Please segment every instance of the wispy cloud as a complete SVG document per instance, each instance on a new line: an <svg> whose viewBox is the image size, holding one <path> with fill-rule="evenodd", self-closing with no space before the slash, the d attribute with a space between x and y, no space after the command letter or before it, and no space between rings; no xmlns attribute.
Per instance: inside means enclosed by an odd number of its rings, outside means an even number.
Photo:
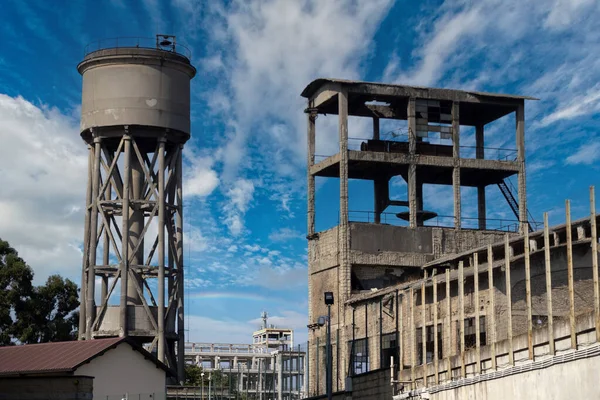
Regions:
<svg viewBox="0 0 600 400"><path fill-rule="evenodd" d="M594 163L600 159L600 142L595 141L583 144L575 153L566 158L565 162L566 164L575 165L579 164L590 165Z"/></svg>
<svg viewBox="0 0 600 400"><path fill-rule="evenodd" d="M225 214L224 220L228 227L230 232L235 236L240 235L244 230L244 216L254 196L254 183L250 180L244 179L240 179L227 189L226 195L228 200L223 207Z"/></svg>
<svg viewBox="0 0 600 400"><path fill-rule="evenodd" d="M593 114L600 111L600 84L599 84L585 94L580 96L577 96L569 100L569 104L564 106L548 115L541 120L539 124L540 127L544 127L562 120L568 120L586 114Z"/></svg>
<svg viewBox="0 0 600 400"><path fill-rule="evenodd" d="M285 227L272 232L269 236L269 239L274 242L284 242L292 240L304 239L304 236L299 232L293 229Z"/></svg>
<svg viewBox="0 0 600 400"><path fill-rule="evenodd" d="M223 148L223 179L229 188L224 192L228 197L241 189L237 183L230 183L241 177L243 183L252 178L247 175L251 170L271 172L273 176L288 176L287 188L298 187L297 181L303 179L299 166L304 163L305 145L305 117L302 112L304 101L299 95L306 83L320 76L359 78L360 62L368 53L373 34L391 4L389 0L364 1L336 0L321 2L310 0L298 1L271 0L258 2L233 1L228 7L212 6L207 12L206 32L218 46L210 46L207 59L219 61L211 64L212 73L221 82L208 97L217 102L216 110L226 110L229 121ZM227 206L226 220L232 232L241 232L244 212L234 206ZM288 201L282 196L282 210L289 208ZM267 188L274 182L265 180L264 184ZM222 47L230 48L230 52L222 53Z"/></svg>

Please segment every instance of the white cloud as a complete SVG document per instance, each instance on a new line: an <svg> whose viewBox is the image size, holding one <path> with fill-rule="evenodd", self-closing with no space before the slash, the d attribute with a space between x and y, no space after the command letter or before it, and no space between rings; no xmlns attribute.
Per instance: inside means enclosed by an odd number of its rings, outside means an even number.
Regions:
<svg viewBox="0 0 600 400"><path fill-rule="evenodd" d="M252 181L245 179L238 179L232 186L228 188L225 194L228 199L223 208L225 215L224 220L232 235L237 236L241 234L244 230L244 225L243 218L254 196L254 185Z"/></svg>
<svg viewBox="0 0 600 400"><path fill-rule="evenodd" d="M219 179L216 172L213 168L214 159L207 156L200 156L196 154L193 148L185 148L184 153L187 164L184 169L184 197L189 198L196 196L203 197L210 195L219 184Z"/></svg>
<svg viewBox="0 0 600 400"><path fill-rule="evenodd" d="M227 188L223 191L231 200L225 208L225 222L232 234L239 235L245 230L244 211L234 204L233 194L241 189L237 180L242 176L242 184L248 181L248 175L241 174L239 170L251 170L266 177L263 187L279 186L273 199L280 202L279 210L293 218L289 194L299 190L298 180L305 181L300 167L305 161L305 117L302 112L306 101L300 97L301 90L316 77L324 76L359 78L361 62L368 53L373 34L391 4L391 0L334 0L323 2L312 0L293 1L281 0L268 0L259 2L235 1L225 7L213 4L207 7L207 33L213 40L205 59L210 61L205 70L221 83L205 96L213 112L222 112L226 121L225 140L222 150L223 173L221 177ZM336 135L317 135L317 147L333 148L337 142ZM274 182L278 177L286 177L285 182ZM222 52L224 47L232 51Z"/></svg>
<svg viewBox="0 0 600 400"><path fill-rule="evenodd" d="M273 232L269 235L269 239L274 242L285 242L290 240L299 239L304 239L304 236L299 232L295 230L290 228L285 227L277 230Z"/></svg>
<svg viewBox="0 0 600 400"><path fill-rule="evenodd" d="M573 20L579 17L591 6L598 6L598 3L594 0L555 0L551 6L549 6L550 11L544 23L545 27L558 30L566 28L573 24Z"/></svg>
<svg viewBox="0 0 600 400"><path fill-rule="evenodd" d="M229 84L227 88L217 90L231 92L237 123L228 142L225 163L226 176L236 170L246 154L245 146L250 135L260 135L272 140L266 147L278 147L293 158L286 156L281 158L282 163L273 166L275 170L291 161L298 163L303 160L305 149L305 118L302 112L304 101L299 95L303 87L318 76L330 76L352 78L358 77L360 61L368 51L372 36L391 3L389 0L364 1L334 0L323 2L308 0L300 1L273 0L260 2L236 2L227 10L220 10L221 26L227 26L226 36L221 36L224 31L217 29L216 40L220 40L233 47L235 51L223 61L230 71L226 80Z"/></svg>
<svg viewBox="0 0 600 400"><path fill-rule="evenodd" d="M261 250L261 247L259 245L255 244L251 245L244 245L244 248L249 251L252 252L257 252Z"/></svg>
<svg viewBox="0 0 600 400"><path fill-rule="evenodd" d="M54 272L77 280L81 266L81 253L79 248L83 235L83 218L87 173L87 148L78 135L77 121L55 110L36 106L20 97L14 98L0 94L0 170L0 237L9 242L34 269L37 281L41 281Z"/></svg>
<svg viewBox="0 0 600 400"><path fill-rule="evenodd" d="M307 269L302 265L295 265L291 266L277 262L272 262L273 265L265 265L259 261L263 260L263 256L254 261L256 261L259 266L253 269L251 273L246 275L235 277L234 283L246 286L257 286L267 288L285 288L289 289L293 287L307 285Z"/></svg>
<svg viewBox="0 0 600 400"><path fill-rule="evenodd" d="M438 81L447 66L445 65L447 60L460 44L464 36L476 34L486 27L481 22L482 17L480 7L476 7L455 13L449 12L437 20L433 29L434 33L429 37L424 46L420 46L414 55L420 59L420 63L411 71L406 74L400 74L396 81L409 84L428 86ZM393 75L393 70L401 66L400 60L394 56L386 68L384 75L389 78Z"/></svg>
<svg viewBox="0 0 600 400"><path fill-rule="evenodd" d="M593 114L600 111L600 85L596 85L594 89L589 91L585 95L577 96L569 100L569 104L562 107L543 118L540 122L540 126L544 127L561 120L568 120L586 114Z"/></svg>
<svg viewBox="0 0 600 400"><path fill-rule="evenodd" d="M565 159L565 164L575 165L579 164L590 165L599 160L600 158L600 142L596 142L587 143L581 146L575 153Z"/></svg>
<svg viewBox="0 0 600 400"><path fill-rule="evenodd" d="M198 227L190 225L184 233L184 242L185 250L193 252L202 252L208 250L210 246L210 239L204 236L200 229Z"/></svg>

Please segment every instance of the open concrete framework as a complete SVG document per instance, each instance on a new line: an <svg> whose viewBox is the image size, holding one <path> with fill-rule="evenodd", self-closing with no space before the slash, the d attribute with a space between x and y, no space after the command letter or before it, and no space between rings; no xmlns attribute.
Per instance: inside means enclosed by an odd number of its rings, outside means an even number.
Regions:
<svg viewBox="0 0 600 400"><path fill-rule="evenodd" d="M303 399L306 394L306 351L302 346L293 344L293 330L267 325L267 314L263 313L264 326L253 334L252 344L192 343L185 343L185 359L187 364L193 364L201 366L205 374L217 373L223 376L224 387L215 387L211 395L229 399L243 398L261 400L282 400ZM210 389L206 386L192 390L171 388L169 398L181 397L208 398Z"/></svg>
<svg viewBox="0 0 600 400"><path fill-rule="evenodd" d="M406 390L428 387L453 379L463 379L537 357L564 347L564 332L568 332L569 348L576 348L578 337L591 329L583 322L592 312L598 320L597 236L595 210L590 218L572 222L567 211L567 224L551 228L546 225L546 235L530 217L526 207L524 102L529 97L325 79L310 83L302 94L307 98L308 161L309 323L326 314L322 293L333 291L337 301L332 310L334 391L352 390L352 381L370 371L388 373L392 358L396 367L396 380L402 381ZM338 178L340 186L339 225L319 232L315 228L315 177ZM514 157L494 157L484 145L485 125L509 114L514 114ZM309 332L308 396L325 393L325 331L317 328ZM339 153L315 159L316 120L320 114L338 115ZM424 209L427 200L422 193L424 184L452 185L454 213L449 224L439 222L436 212ZM348 185L350 179L372 180L374 204L367 220L357 220L349 209ZM490 205L484 188L497 185L517 217L516 222L496 222L486 217ZM348 116L366 117L373 120L373 139L363 139L358 148L349 145ZM475 221L463 218L461 187L477 187L477 217ZM407 120L407 135L384 140L379 130L383 119ZM390 199L390 177L401 176L407 184L407 199ZM464 152L460 143L462 126L475 126L475 152ZM389 206L409 207L407 212L385 213ZM506 178L517 177L517 192L514 196Z"/></svg>
<svg viewBox="0 0 600 400"><path fill-rule="evenodd" d="M444 255L456 253L501 240L507 230L512 237L531 228L526 207L524 128L524 103L527 97L326 79L318 79L308 85L301 95L308 99L307 115L308 131L308 217L307 230L309 242L309 322L326 313L322 297L325 290L334 292L336 304L332 311L332 330L336 332L334 361L347 370L352 349L347 346L357 334L349 330L355 313L348 312L347 301L362 291L389 286L422 278L421 266ZM315 177L337 178L339 182L339 224L335 227L318 233L315 228ZM515 149L507 149L509 156L498 157L484 146L485 125L512 113L515 117ZM320 114L338 115L339 152L316 162L316 120ZM373 182L374 205L366 221L354 218L349 209L348 182L354 178ZM435 211L426 210L423 185L451 185L453 194L454 213L449 224L441 223ZM515 221L493 221L487 218L486 187L497 184L517 217ZM373 139L364 139L357 150L349 147L348 126L349 116L368 118L373 121ZM461 187L477 187L478 216L474 222L462 217ZM407 134L390 140L383 140L379 131L382 118L407 122ZM310 357L309 394L317 394L325 388L315 357ZM462 154L464 147L460 145L461 126L475 127L476 150L474 154ZM390 179L399 176L407 183L408 199L390 199ZM309 334L309 353L323 355L324 332L316 329ZM343 388L348 371L339 370L334 387ZM516 198L506 183L508 178L516 175L518 183ZM390 206L408 207L408 211L390 215L386 210Z"/></svg>
<svg viewBox="0 0 600 400"><path fill-rule="evenodd" d="M157 44L157 48L119 47L98 50L87 54L77 68L83 76L83 92L81 134L89 149L87 196L86 202L79 338L88 340L101 337L128 336L134 338L141 344L149 344L149 350L174 371L180 383L184 378L184 350L182 149L190 134L189 104L190 82L196 71L187 58L176 51L172 36L172 47L166 51Z"/></svg>

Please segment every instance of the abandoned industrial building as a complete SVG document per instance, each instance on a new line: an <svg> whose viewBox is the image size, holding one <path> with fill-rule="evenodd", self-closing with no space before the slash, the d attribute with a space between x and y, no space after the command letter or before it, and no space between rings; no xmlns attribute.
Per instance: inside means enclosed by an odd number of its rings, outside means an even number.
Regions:
<svg viewBox="0 0 600 400"><path fill-rule="evenodd" d="M301 95L307 98L308 150L308 204L309 297L308 396L324 395L326 388L326 333L315 321L328 313L323 294L331 291L336 299L331 311L332 337L332 388L337 396L368 399L415 398L455 399L464 398L547 398L534 391L551 391L558 398L587 398L596 392L595 379L581 380L600 366L600 341L597 231L593 189L591 189L591 217L571 222L569 201L565 204L565 224L551 227L535 223L527 212L525 165L525 102L529 97L318 78L307 86ZM315 180L318 176L339 180L339 220L337 226L316 231ZM337 114L339 143L338 153L319 157L315 151L316 135L334 135L331 131L317 132L317 117ZM433 202L425 196L424 185L446 185L452 188L454 214L447 218L426 207ZM350 210L349 183L352 179L373 182L373 208L368 210ZM486 148L486 128L501 118L513 120L501 127L516 140L513 149ZM514 220L488 218L491 205L487 197L496 187L514 214ZM356 141L349 137L349 121L355 122L364 117L372 121L372 136ZM407 199L390 199L390 180L400 178L407 187ZM391 137L382 137L381 127L387 119L405 125ZM465 202L466 187L476 190L476 202ZM576 387L556 384L571 379L582 383ZM389 207L405 207L409 210L386 212ZM463 203L474 204L476 216L466 207ZM527 379L538 379L539 385L527 385ZM474 141L475 146L462 146L461 141ZM530 375L543 367L544 374ZM516 190L509 182L516 177Z"/></svg>
<svg viewBox="0 0 600 400"><path fill-rule="evenodd" d="M590 187L589 216L572 221L570 201L565 201L564 222L550 227L547 213L536 223L527 207L525 105L533 97L319 78L305 87L307 129L308 345L295 345L293 329L269 325L266 313L250 344L185 342L183 206L183 149L190 136L190 81L197 74L189 53L170 35L159 35L148 47L119 41L115 46L89 48L78 68L83 80L80 134L88 150L88 177L86 193L78 341L0 348L0 398L43 398L48 392L65 399L230 399L283 400L322 399L331 391L336 399L479 399L598 398L596 384L600 361L600 291L598 265L598 234L594 187ZM339 213L334 225L319 222L316 178L339 182ZM188 365L202 366L202 373L221 377L219 386L184 388ZM319 135L338 138L335 154L318 154ZM357 183L372 190L372 204L354 200L352 185ZM515 139L510 148L496 147L498 134ZM337 132L316 122L322 117L337 120ZM452 215L443 215L439 196L452 206ZM368 137L349 137L368 125Z"/></svg>
<svg viewBox="0 0 600 400"><path fill-rule="evenodd" d="M262 315L263 324L252 336L252 342L247 344L215 343L185 343L185 365L198 365L206 375L220 373L225 384L218 388L200 387L193 388L174 386L168 388L168 398L209 398L209 394L215 398L237 398L241 397L268 400L285 400L302 399L306 397L305 386L306 351L299 345L294 345L293 330L268 324L268 315L264 311Z"/></svg>

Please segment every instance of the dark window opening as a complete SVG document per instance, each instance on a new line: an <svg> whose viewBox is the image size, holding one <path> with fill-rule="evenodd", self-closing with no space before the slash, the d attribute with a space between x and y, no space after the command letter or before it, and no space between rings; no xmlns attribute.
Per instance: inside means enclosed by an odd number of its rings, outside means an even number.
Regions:
<svg viewBox="0 0 600 400"><path fill-rule="evenodd" d="M546 315L533 315L532 317L532 321L533 329L537 329L546 327L548 324L548 316Z"/></svg>
<svg viewBox="0 0 600 400"><path fill-rule="evenodd" d="M430 326L426 326L426 341L425 345L426 349L426 354L425 363L429 363L433 361L435 348L434 344L434 329L433 325L428 325ZM417 365L421 365L423 363L422 328L416 328L417 356ZM438 350L437 355L438 359L443 359L443 345L442 324L437 324L437 332Z"/></svg>
<svg viewBox="0 0 600 400"><path fill-rule="evenodd" d="M397 366L399 365L399 349L396 332L382 335L382 349L381 354L382 360L381 367L386 368L390 367L391 363L391 358L394 357L394 365Z"/></svg>
<svg viewBox="0 0 600 400"><path fill-rule="evenodd" d="M368 346L368 341L367 337L362 339L356 339L353 341L348 342L350 358L350 366L349 370L350 376L367 372L369 371Z"/></svg>
<svg viewBox="0 0 600 400"><path fill-rule="evenodd" d="M465 330L464 334L465 346L465 350L471 349L476 347L476 334L475 317L465 318ZM480 316L480 345L482 346L486 345L487 341L486 342L487 337L486 333L485 316ZM458 338L460 344L460 331L458 331ZM460 330L460 327L457 328Z"/></svg>

